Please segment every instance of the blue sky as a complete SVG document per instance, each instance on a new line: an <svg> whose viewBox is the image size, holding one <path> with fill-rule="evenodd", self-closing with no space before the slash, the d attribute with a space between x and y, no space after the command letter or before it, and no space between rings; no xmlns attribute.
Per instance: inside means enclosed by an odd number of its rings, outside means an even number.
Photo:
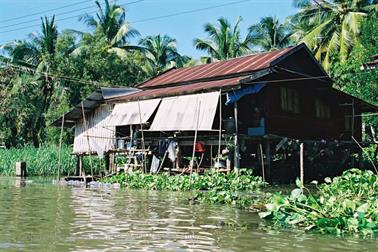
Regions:
<svg viewBox="0 0 378 252"><path fill-rule="evenodd" d="M197 57L205 54L197 50L193 46L193 39L198 37L205 39L206 35L203 31L203 25L208 22L213 23L221 16L226 17L234 24L239 15L244 19L241 25L241 30L245 32L247 27L258 22L263 16L275 15L282 20L296 11L292 4L292 0L246 0L242 3L241 0L146 0L129 5L125 5L127 16L127 20L132 23L132 27L138 29L142 36L161 34L167 34L172 37L177 39L180 53L191 56ZM77 16L81 15L85 13L91 14L95 13L94 0L66 0L62 1L52 0L0 0L0 44L11 41L15 39L24 39L31 31L39 31L40 27L39 17L43 15L49 16L55 13L59 30L67 28L88 31L87 27L79 21ZM182 15L141 22L140 20L208 7L230 3L239 2L232 5L190 13ZM117 3L122 5L126 3L134 2L137 0L117 0ZM62 7L60 6L73 5L73 6L52 11L47 10ZM37 12L43 12L43 14L31 15ZM32 27L24 28L31 25ZM9 31L16 29L16 31Z"/></svg>

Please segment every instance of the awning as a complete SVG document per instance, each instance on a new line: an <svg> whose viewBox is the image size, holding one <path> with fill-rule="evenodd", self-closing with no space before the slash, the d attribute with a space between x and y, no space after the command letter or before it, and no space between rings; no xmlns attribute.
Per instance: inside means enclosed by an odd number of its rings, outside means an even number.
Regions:
<svg viewBox="0 0 378 252"><path fill-rule="evenodd" d="M212 129L213 122L217 109L219 98L219 92L213 92L209 93L206 93L171 97L163 98L150 128L151 131L194 131L192 130L206 131Z"/></svg>
<svg viewBox="0 0 378 252"><path fill-rule="evenodd" d="M156 109L159 104L161 100L160 98L156 99L153 99L133 102L121 103L115 105L108 122L108 126L122 126L126 125L145 124L151 116Z"/></svg>

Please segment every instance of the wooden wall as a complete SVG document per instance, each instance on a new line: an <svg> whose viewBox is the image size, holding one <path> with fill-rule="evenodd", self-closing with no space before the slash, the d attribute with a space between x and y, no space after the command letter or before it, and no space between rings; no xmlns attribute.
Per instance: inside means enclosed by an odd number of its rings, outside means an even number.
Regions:
<svg viewBox="0 0 378 252"><path fill-rule="evenodd" d="M283 84L273 84L267 85L258 95L249 95L242 98L239 102L240 120L241 124L240 129L240 134L247 134L248 127L251 127L252 119L253 107L256 103L263 108L263 113L265 120L266 134L271 134L298 139L314 140L329 139L347 140L352 141L351 136L351 131L345 131L345 113L352 115L350 107L339 105L344 102L326 89L311 83L285 83ZM297 90L299 95L299 113L283 111L281 107L281 86ZM330 119L321 119L316 117L316 110L315 103L317 98L321 100L330 107ZM357 140L361 140L362 128L361 121L361 117L355 117L354 136ZM356 114L358 114L358 108L356 108Z"/></svg>
<svg viewBox="0 0 378 252"><path fill-rule="evenodd" d="M95 152L101 149L106 151L114 147L115 141L115 127L107 127L107 117L111 114L112 105L101 105L92 112L86 114L86 118L87 126L85 126L83 120L78 121L78 122L75 126L75 134L73 152L77 154L89 152ZM88 141L87 134L89 137L89 145Z"/></svg>

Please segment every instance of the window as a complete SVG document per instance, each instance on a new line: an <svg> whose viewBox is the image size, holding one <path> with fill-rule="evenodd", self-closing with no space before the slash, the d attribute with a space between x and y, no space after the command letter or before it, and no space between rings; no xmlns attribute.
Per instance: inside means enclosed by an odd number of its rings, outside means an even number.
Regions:
<svg viewBox="0 0 378 252"><path fill-rule="evenodd" d="M299 107L299 95L297 90L290 88L285 87L281 87L281 109L284 111L298 113L300 112Z"/></svg>
<svg viewBox="0 0 378 252"><path fill-rule="evenodd" d="M317 118L324 119L330 119L331 115L330 108L326 103L319 99L316 99L315 102L315 114Z"/></svg>

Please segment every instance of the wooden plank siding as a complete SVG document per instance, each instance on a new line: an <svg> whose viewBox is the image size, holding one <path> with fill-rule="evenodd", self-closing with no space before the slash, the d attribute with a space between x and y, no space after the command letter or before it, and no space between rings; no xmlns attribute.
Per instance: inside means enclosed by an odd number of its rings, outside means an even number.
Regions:
<svg viewBox="0 0 378 252"><path fill-rule="evenodd" d="M351 136L351 132L347 132L345 128L345 107L340 106L338 99L324 91L319 93L316 88L298 84L289 84L285 85L272 85L267 87L261 95L264 97L264 108L266 131L267 134L271 134L296 138L317 140L326 139L335 139L352 141ZM282 86L297 90L299 95L299 109L298 113L286 111L281 108L281 96L280 92ZM318 118L316 115L316 100L319 99L330 108L330 118ZM361 121L361 117L355 117L354 136L357 140L361 140L362 126ZM360 112L356 110L356 115Z"/></svg>

